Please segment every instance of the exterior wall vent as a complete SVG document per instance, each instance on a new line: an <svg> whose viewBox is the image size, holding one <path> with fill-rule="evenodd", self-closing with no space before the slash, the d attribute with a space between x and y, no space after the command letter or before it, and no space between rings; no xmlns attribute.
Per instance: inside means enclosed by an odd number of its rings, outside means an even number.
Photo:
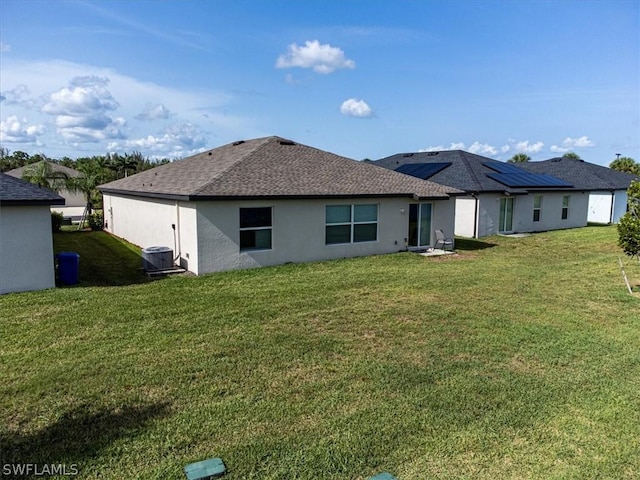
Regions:
<svg viewBox="0 0 640 480"><path fill-rule="evenodd" d="M170 247L160 246L150 246L142 249L142 253L143 267L146 272L150 272L169 269L173 268L173 251Z"/></svg>

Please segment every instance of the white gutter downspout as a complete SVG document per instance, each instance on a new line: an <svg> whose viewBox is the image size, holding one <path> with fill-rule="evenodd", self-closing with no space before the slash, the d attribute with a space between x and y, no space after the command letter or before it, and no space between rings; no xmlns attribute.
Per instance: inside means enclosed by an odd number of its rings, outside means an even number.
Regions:
<svg viewBox="0 0 640 480"><path fill-rule="evenodd" d="M614 218L615 196L615 190L612 190L611 193L611 200L610 215L610 219L609 223L611 224L615 223L613 216Z"/></svg>
<svg viewBox="0 0 640 480"><path fill-rule="evenodd" d="M173 224L172 227L174 231L174 251L178 250L176 256L174 259L174 265L181 255L181 247L180 224L180 206L178 201L176 201L176 224Z"/></svg>
<svg viewBox="0 0 640 480"><path fill-rule="evenodd" d="M471 195L474 197L475 201L474 222L474 233L473 238L480 238L478 237L479 225L479 200L475 193Z"/></svg>

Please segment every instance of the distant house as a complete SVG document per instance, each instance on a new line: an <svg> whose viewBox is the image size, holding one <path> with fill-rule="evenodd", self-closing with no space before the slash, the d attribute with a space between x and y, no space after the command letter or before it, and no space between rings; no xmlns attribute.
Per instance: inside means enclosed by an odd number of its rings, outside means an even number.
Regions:
<svg viewBox="0 0 640 480"><path fill-rule="evenodd" d="M450 196L461 192L456 189L417 179L274 136L233 143L100 186L103 196L105 229L141 247L170 246L180 266L197 274L236 269L397 252L414 245L431 246L435 241L435 229L452 232L454 224L454 202Z"/></svg>
<svg viewBox="0 0 640 480"><path fill-rule="evenodd" d="M79 220L82 216L86 203L86 201L82 193L69 191L68 189L62 189L59 193L65 200L64 206L58 206L52 207L52 211L57 211L62 213L64 217L74 220ZM33 168L37 167L40 163L46 162L50 165L53 172L59 172L64 174L70 178L81 176L82 173L72 168L61 165L54 162L41 161L30 164L5 172L8 175L21 179L25 169Z"/></svg>
<svg viewBox="0 0 640 480"><path fill-rule="evenodd" d="M589 191L588 221L596 223L617 223L627 210L627 190L633 180L640 180L639 176L615 170L578 159L566 158L555 158L545 161L529 162L522 164L522 168L530 172L552 175L573 184L576 189Z"/></svg>
<svg viewBox="0 0 640 480"><path fill-rule="evenodd" d="M5 174L0 175L0 294L51 288L55 286L55 278L50 205L64 205L64 199L51 191Z"/></svg>
<svg viewBox="0 0 640 480"><path fill-rule="evenodd" d="M391 170L463 190L466 194L456 197L455 234L464 237L479 238L495 234L507 234L521 232L531 232L580 227L587 225L588 192L576 189L571 182L548 175L535 174L522 169L515 164L503 162L459 150L448 151L403 153L381 159L372 163Z"/></svg>

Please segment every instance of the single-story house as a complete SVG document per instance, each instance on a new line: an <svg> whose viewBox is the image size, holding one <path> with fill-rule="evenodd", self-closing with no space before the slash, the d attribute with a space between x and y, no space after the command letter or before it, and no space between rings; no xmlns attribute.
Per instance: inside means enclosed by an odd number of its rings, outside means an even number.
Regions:
<svg viewBox="0 0 640 480"><path fill-rule="evenodd" d="M455 234L464 237L479 238L495 234L505 234L542 231L580 227L587 225L588 192L576 189L572 183L549 175L535 174L519 168L516 164L503 162L460 150L402 153L384 158L371 163L385 168L461 190L466 194L456 197Z"/></svg>
<svg viewBox="0 0 640 480"><path fill-rule="evenodd" d="M55 286L54 260L50 205L64 205L64 198L49 190L11 176L0 173L0 294L51 288Z"/></svg>
<svg viewBox="0 0 640 480"><path fill-rule="evenodd" d="M394 172L275 136L232 143L100 186L103 197L105 230L143 248L155 246L172 247L177 265L197 274L244 268L397 252L412 246L431 246L435 241L435 230L441 229L452 234L454 225L454 200L450 197L462 191Z"/></svg>
<svg viewBox="0 0 640 480"><path fill-rule="evenodd" d="M617 223L627 210L627 190L633 180L640 180L639 176L615 170L579 159L567 158L562 157L541 161L522 163L521 167L529 172L547 174L572 183L576 189L589 191L588 222L608 224Z"/></svg>
<svg viewBox="0 0 640 480"><path fill-rule="evenodd" d="M76 192L63 188L57 193L65 199L65 206L52 206L51 210L62 213L64 218L74 220L80 220L85 209L86 203L84 196L81 192ZM25 169L36 168L42 163L45 162L50 166L52 172L64 174L69 178L80 177L82 173L74 169L54 162L41 161L30 164L5 172L8 175L18 178L22 178Z"/></svg>

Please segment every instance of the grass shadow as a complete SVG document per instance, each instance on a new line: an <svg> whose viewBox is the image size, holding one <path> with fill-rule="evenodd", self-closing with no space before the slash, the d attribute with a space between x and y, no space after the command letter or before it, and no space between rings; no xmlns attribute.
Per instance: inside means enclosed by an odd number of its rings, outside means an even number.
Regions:
<svg viewBox="0 0 640 480"><path fill-rule="evenodd" d="M497 246L497 244L487 242L469 238L455 238L455 246L456 250L465 251L472 251L481 250Z"/></svg>
<svg viewBox="0 0 640 480"><path fill-rule="evenodd" d="M1 455L2 465L18 465L33 464L41 466L60 464L75 464L80 472L82 468L82 463L100 454L101 450L119 438L133 436L140 432L149 421L167 416L169 409L169 403L157 403L139 406L126 406L111 410L103 408L96 411L88 404L80 405L61 415L55 423L32 433L25 433L4 430L0 435ZM36 478L32 471L30 475L14 475L23 478Z"/></svg>
<svg viewBox="0 0 640 480"><path fill-rule="evenodd" d="M105 232L99 231L62 231L54 234L54 253L67 252L75 252L80 255L79 266L79 282L76 286L118 286L145 283L152 281L143 271L141 253L138 248ZM58 286L63 286L58 281Z"/></svg>

